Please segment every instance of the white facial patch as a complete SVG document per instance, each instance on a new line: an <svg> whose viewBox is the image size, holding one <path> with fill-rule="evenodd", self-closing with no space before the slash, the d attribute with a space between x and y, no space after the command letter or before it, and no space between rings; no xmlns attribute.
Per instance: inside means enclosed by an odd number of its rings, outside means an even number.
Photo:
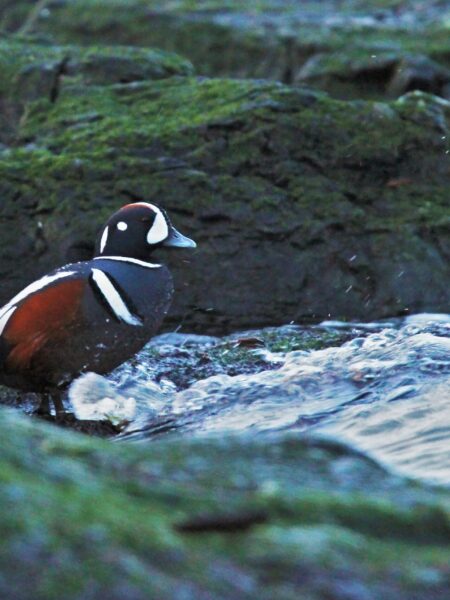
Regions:
<svg viewBox="0 0 450 600"><path fill-rule="evenodd" d="M30 296L34 293L46 287L55 281L69 276L74 274L76 271L66 271L64 272L60 272L53 275L47 275L25 287L20 293L15 296L5 305L0 310L0 335L1 335L9 319L12 315L20 302Z"/></svg>
<svg viewBox="0 0 450 600"><path fill-rule="evenodd" d="M169 228L165 217L161 210L156 206L152 204L145 202L136 202L126 206L125 208L137 206L141 206L149 208L156 215L152 226L148 232L146 240L149 245L153 245L161 242L167 238L169 234Z"/></svg>
<svg viewBox="0 0 450 600"><path fill-rule="evenodd" d="M104 299L118 319L130 325L137 326L142 326L141 320L131 313L122 297L107 275L99 269L93 268L92 271L92 277Z"/></svg>
<svg viewBox="0 0 450 600"><path fill-rule="evenodd" d="M165 240L168 236L169 231L167 222L163 214L157 207L152 207L156 215L154 222L147 235L146 242L151 245L156 244Z"/></svg>
<svg viewBox="0 0 450 600"><path fill-rule="evenodd" d="M127 223L121 221L117 223L117 229L121 231L126 231L128 227Z"/></svg>
<svg viewBox="0 0 450 600"><path fill-rule="evenodd" d="M100 253L103 253L104 250L107 242L109 231L109 230L108 226L106 226L101 237L100 244Z"/></svg>

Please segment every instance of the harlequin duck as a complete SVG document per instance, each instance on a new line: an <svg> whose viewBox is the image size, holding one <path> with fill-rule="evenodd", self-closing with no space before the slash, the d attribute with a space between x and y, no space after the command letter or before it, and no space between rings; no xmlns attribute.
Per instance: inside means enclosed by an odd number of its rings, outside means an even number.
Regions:
<svg viewBox="0 0 450 600"><path fill-rule="evenodd" d="M143 202L137 202L123 207L111 216L100 232L96 245L95 257L89 261L65 265L30 284L0 309L0 383L26 391L39 392L42 399L38 412L49 413L49 399L53 401L57 413L63 412L62 393L69 383L81 373L91 371L101 374L107 373L137 353L155 333L168 310L173 293L172 278L166 266L149 262L151 251L162 246L196 248L195 242L179 233L172 225L165 211L155 205Z"/></svg>

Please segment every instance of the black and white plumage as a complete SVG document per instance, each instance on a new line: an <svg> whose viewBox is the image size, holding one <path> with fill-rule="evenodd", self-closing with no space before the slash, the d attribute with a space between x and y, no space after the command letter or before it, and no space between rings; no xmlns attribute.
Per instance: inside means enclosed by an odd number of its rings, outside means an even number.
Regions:
<svg viewBox="0 0 450 600"><path fill-rule="evenodd" d="M62 410L60 394L71 381L81 373L91 371L102 374L107 373L137 353L156 332L169 308L173 292L172 278L166 266L150 262L151 251L160 246L195 248L195 243L181 234L173 227L164 211L155 205L141 202L127 205L112 215L100 232L96 246L96 255L92 260L67 265L50 273L26 287L0 310L0 383L24 390L50 395L58 409Z"/></svg>

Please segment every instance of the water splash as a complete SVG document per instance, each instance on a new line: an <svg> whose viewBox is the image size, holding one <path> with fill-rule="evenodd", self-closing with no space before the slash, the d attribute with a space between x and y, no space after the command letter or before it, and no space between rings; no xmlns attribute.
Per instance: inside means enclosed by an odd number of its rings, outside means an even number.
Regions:
<svg viewBox="0 0 450 600"><path fill-rule="evenodd" d="M395 471L450 486L450 315L418 315L407 319L364 325L365 333L340 346L312 351L296 351L276 355L281 365L277 369L236 376L218 375L199 381L177 394L168 382L163 389L142 379L119 383L119 390L128 385L127 393L141 398L140 407L127 431L131 437L151 437L155 432L174 430L196 434L248 431L257 434L266 431L282 430L309 431L343 440L365 451ZM350 328L355 324L323 323L323 329Z"/></svg>

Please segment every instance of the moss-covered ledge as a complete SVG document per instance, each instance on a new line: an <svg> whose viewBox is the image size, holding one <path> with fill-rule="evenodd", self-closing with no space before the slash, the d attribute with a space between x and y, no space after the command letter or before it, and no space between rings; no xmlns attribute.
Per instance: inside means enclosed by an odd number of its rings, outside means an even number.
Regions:
<svg viewBox="0 0 450 600"><path fill-rule="evenodd" d="M83 86L133 82L162 79L176 75L192 75L193 68L190 62L176 55L162 50L117 46L99 46L81 47L73 45L52 45L48 42L0 34L0 143L14 143L17 129L26 109L27 103L43 98L50 103L56 103L63 80L77 81Z"/></svg>
<svg viewBox="0 0 450 600"><path fill-rule="evenodd" d="M266 78L280 80L286 83L303 82L317 86L340 98L377 98L395 97L408 91L418 89L450 98L450 5L448 1L419 3L415 0L378 0L371 2L356 0L303 0L299 3L288 0L262 0L247 3L237 0L199 2L182 0L168 2L162 0L59 0L50 3L35 24L35 29L66 43L118 43L145 46L150 45L178 52L192 60L199 74L211 76ZM5 25L13 30L20 23L30 6L29 0L20 0L6 10Z"/></svg>
<svg viewBox="0 0 450 600"><path fill-rule="evenodd" d="M190 439L169 439L148 444L108 443L72 434L1 409L2 453L0 459L0 515L2 535L0 559L0 593L6 598L49 600L60 598L181 598L299 598L351 597L351 589L359 588L359 596L401 600L444 599L449 582L449 492L412 483L389 474L366 458L337 444L291 435Z"/></svg>

